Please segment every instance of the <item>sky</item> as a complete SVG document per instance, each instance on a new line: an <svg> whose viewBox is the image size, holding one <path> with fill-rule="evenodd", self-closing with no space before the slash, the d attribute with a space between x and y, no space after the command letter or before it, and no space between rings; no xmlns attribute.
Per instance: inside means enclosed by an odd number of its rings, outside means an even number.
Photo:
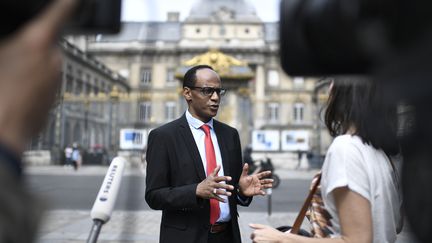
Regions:
<svg viewBox="0 0 432 243"><path fill-rule="evenodd" d="M180 12L180 20L184 20L189 14L190 9L197 0L123 0L122 11L122 21L166 21L166 12ZM264 22L274 22L278 21L279 0L246 0L254 5L258 15Z"/></svg>

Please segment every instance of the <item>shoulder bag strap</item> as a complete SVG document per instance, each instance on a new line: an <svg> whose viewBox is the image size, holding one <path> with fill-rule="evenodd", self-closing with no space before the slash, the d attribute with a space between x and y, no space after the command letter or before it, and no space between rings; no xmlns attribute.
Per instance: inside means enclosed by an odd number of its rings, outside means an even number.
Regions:
<svg viewBox="0 0 432 243"><path fill-rule="evenodd" d="M314 182L306 199L290 231L290 233L294 234L298 234L300 228L302 224L305 217L307 211L311 203L311 201L320 183L321 177L321 172L322 171L318 172L314 179L315 182Z"/></svg>

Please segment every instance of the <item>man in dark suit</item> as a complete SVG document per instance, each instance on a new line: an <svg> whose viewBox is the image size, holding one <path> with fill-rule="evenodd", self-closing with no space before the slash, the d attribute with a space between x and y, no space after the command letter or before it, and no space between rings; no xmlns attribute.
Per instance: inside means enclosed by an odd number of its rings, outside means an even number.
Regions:
<svg viewBox="0 0 432 243"><path fill-rule="evenodd" d="M221 82L219 76L210 66L200 65L189 69L184 76L183 85L183 94L188 104L188 109L183 116L176 120L151 131L148 138L147 155L146 201L152 209L162 210L162 216L160 238L160 243L213 243L217 242L232 243L241 243L241 238L237 218L237 204L248 207L254 195L265 195L263 189L272 187L272 180L266 178L272 173L268 171L252 175L247 175L248 165L242 163L240 139L237 130L214 119L217 113L221 97L226 92L221 87Z"/></svg>

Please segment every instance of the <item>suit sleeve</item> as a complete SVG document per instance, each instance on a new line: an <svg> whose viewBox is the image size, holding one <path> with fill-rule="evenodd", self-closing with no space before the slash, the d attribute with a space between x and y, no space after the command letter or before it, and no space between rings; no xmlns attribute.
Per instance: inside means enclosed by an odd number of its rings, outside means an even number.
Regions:
<svg viewBox="0 0 432 243"><path fill-rule="evenodd" d="M159 130L154 130L149 134L146 158L147 162L146 175L146 187L145 200L152 209L161 210L172 210L189 208L193 208L201 206L202 201L196 197L196 190L197 184L193 184L180 186L172 186L170 178L172 173L170 157L168 147L169 139L169 135L164 134L164 132Z"/></svg>

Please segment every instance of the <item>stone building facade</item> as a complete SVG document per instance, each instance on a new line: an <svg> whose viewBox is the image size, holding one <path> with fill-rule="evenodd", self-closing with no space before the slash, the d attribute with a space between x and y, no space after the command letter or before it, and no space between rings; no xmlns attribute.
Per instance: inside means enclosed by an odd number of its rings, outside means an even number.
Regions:
<svg viewBox="0 0 432 243"><path fill-rule="evenodd" d="M91 57L80 49L65 39L60 41L60 45L63 51L63 65L61 79L62 84L61 88L58 92L58 98L56 103L50 113L46 127L42 133L35 137L27 150L50 151L50 153L44 153L40 152L37 154L44 154L51 157L42 159L46 164L50 161L53 163L60 163L63 149L67 146L71 146L74 142L84 150L96 147L108 149L117 148L118 140L119 123L116 116L118 108L118 93L125 93L129 92L130 88L125 79L114 72L101 62Z"/></svg>
<svg viewBox="0 0 432 243"><path fill-rule="evenodd" d="M320 148L322 153L331 141L317 117L319 108L313 100L318 80L302 77L289 77L282 70L279 63L278 36L278 23L263 22L257 15L253 6L243 0L199 0L191 10L189 16L183 21L179 21L179 13L169 13L165 22L124 22L121 33L117 35L99 35L86 38L81 47L116 72L124 76L131 89L128 99L119 100L119 110L120 122L126 127L149 130L168 122L182 115L187 107L181 95L181 81L176 78L176 70L190 60L211 50L215 50L238 60L244 61L255 75L245 82L232 85L238 98L230 100L219 113L217 118L235 127L240 131L243 147L254 142L254 133L262 131L276 131L280 136L279 148L263 152L279 153L287 151L305 150L310 151ZM291 134L301 134L302 138L294 138L293 143L302 142L304 147L284 147L284 135L291 140ZM240 114L244 120L240 122L226 114ZM325 97L325 92L320 91L321 102Z"/></svg>

